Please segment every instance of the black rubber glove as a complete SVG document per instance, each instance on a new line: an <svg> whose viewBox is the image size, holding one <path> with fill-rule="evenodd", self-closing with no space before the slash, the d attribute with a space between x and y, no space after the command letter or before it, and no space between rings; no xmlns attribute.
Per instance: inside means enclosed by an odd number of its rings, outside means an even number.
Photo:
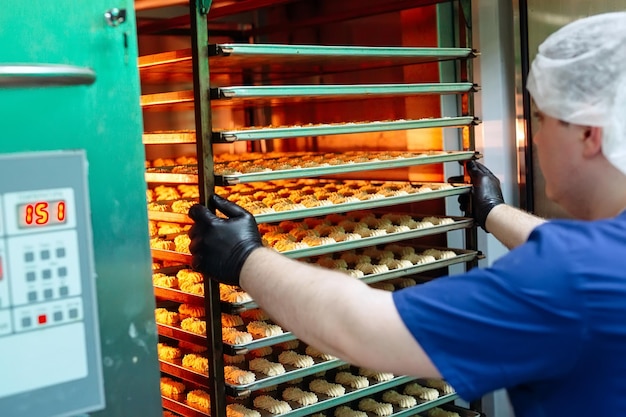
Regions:
<svg viewBox="0 0 626 417"><path fill-rule="evenodd" d="M488 169L483 165L473 160L469 160L466 165L466 168L471 180L473 187L471 194L473 212L473 216L477 223L486 231L486 219L491 210L498 205L504 204L504 200L498 178ZM466 208L461 207L462 210L467 211Z"/></svg>
<svg viewBox="0 0 626 417"><path fill-rule="evenodd" d="M235 204L213 194L209 201L211 209L220 211L228 217L228 219L219 218L207 208L198 204L191 207L188 214L195 223L188 232L191 242L189 247L192 255L192 266L195 270L207 275L220 282L232 285L239 285L239 280L241 269L247 258L253 250L263 245L256 221L249 212Z"/></svg>

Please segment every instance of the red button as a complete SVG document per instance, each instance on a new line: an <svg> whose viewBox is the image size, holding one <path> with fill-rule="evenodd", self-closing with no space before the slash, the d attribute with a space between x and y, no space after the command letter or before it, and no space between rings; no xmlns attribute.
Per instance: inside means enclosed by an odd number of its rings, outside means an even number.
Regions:
<svg viewBox="0 0 626 417"><path fill-rule="evenodd" d="M47 317L44 313L44 315L39 315L38 318L38 323L41 324L45 324L47 321Z"/></svg>

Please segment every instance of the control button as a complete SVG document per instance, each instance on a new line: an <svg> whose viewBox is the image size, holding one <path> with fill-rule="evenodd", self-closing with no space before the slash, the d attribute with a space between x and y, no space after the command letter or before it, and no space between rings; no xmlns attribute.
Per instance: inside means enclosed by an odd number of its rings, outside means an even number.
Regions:
<svg viewBox="0 0 626 417"><path fill-rule="evenodd" d="M61 247L56 249L56 256L59 258L65 257L66 253L65 248Z"/></svg>
<svg viewBox="0 0 626 417"><path fill-rule="evenodd" d="M53 316L53 320L56 322L62 321L63 319L63 312L61 311L56 311L58 312L54 312Z"/></svg>
<svg viewBox="0 0 626 417"><path fill-rule="evenodd" d="M31 302L37 301L37 293L36 291L32 291L27 294L28 301Z"/></svg>
<svg viewBox="0 0 626 417"><path fill-rule="evenodd" d="M42 260L46 260L50 259L50 251L48 250L42 250L40 253L40 257Z"/></svg>
<svg viewBox="0 0 626 417"><path fill-rule="evenodd" d="M58 277L66 277L67 275L67 268L65 267L60 267L57 269L57 273Z"/></svg>
<svg viewBox="0 0 626 417"><path fill-rule="evenodd" d="M53 290L51 289L45 289L44 292L44 299L51 299L53 296Z"/></svg>
<svg viewBox="0 0 626 417"><path fill-rule="evenodd" d="M47 316L44 314L38 316L38 322L41 326L41 324L46 324L47 320Z"/></svg>
<svg viewBox="0 0 626 417"><path fill-rule="evenodd" d="M33 262L34 260L34 253L32 252L27 252L24 254L24 258L25 262Z"/></svg>
<svg viewBox="0 0 626 417"><path fill-rule="evenodd" d="M30 317L26 317L22 318L22 327L27 328L31 326L32 325L32 321Z"/></svg>
<svg viewBox="0 0 626 417"><path fill-rule="evenodd" d="M50 269L46 269L42 271L42 275L43 279L50 279L52 276L52 271Z"/></svg>
<svg viewBox="0 0 626 417"><path fill-rule="evenodd" d="M36 280L36 274L34 271L30 271L26 273L26 278L27 282L32 282Z"/></svg>
<svg viewBox="0 0 626 417"><path fill-rule="evenodd" d="M69 288L67 286L63 286L59 288L60 296L67 296L69 293Z"/></svg>
<svg viewBox="0 0 626 417"><path fill-rule="evenodd" d="M75 319L78 318L78 309L76 308L71 308L69 311L69 316L71 319Z"/></svg>

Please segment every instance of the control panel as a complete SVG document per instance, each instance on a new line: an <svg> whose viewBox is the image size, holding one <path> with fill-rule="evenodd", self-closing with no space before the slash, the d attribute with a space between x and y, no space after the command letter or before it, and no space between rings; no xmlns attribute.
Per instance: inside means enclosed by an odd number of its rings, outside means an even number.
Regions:
<svg viewBox="0 0 626 417"><path fill-rule="evenodd" d="M104 401L93 256L87 186L87 161L82 151L59 151L0 155L0 272L0 411L8 416L68 416L103 409Z"/></svg>

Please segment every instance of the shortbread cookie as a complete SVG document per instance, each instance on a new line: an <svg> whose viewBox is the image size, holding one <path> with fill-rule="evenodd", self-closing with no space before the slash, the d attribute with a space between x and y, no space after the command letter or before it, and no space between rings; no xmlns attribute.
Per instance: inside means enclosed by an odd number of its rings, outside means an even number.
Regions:
<svg viewBox="0 0 626 417"><path fill-rule="evenodd" d="M312 357L308 355L303 355L291 350L280 353L278 358L279 362L285 365L290 365L297 368L305 368L313 366L315 363Z"/></svg>
<svg viewBox="0 0 626 417"><path fill-rule="evenodd" d="M203 374L208 374L209 367L207 358L197 354L193 353L189 353L183 357L182 362L183 367L189 368Z"/></svg>
<svg viewBox="0 0 626 417"><path fill-rule="evenodd" d="M409 384L405 386L403 390L404 394L416 397L422 400L431 401L437 399L439 396L439 391L433 388L423 386L419 384L414 382Z"/></svg>
<svg viewBox="0 0 626 417"><path fill-rule="evenodd" d="M269 413L276 414L282 414L288 412L292 410L291 406L285 401L279 400L267 395L263 395L256 397L253 401L254 406L257 408L268 411Z"/></svg>
<svg viewBox="0 0 626 417"><path fill-rule="evenodd" d="M391 390L384 392L382 397L383 401L388 403L395 404L399 407L403 408L407 408L414 407L417 403L416 399L412 396L406 395L401 394L394 390Z"/></svg>
<svg viewBox="0 0 626 417"><path fill-rule="evenodd" d="M249 384L255 381L257 376L252 372L246 371L239 368L235 366L229 365L224 367L225 382L236 385L244 385Z"/></svg>
<svg viewBox="0 0 626 417"><path fill-rule="evenodd" d="M331 383L325 380L321 379L315 379L309 383L309 388L314 392L319 394L323 394L330 397L337 397L341 396L345 394L345 389L342 385Z"/></svg>
<svg viewBox="0 0 626 417"><path fill-rule="evenodd" d="M172 361L181 357L182 356L182 352L180 348L170 346L164 343L158 343L157 346L158 358L162 360L168 361Z"/></svg>
<svg viewBox="0 0 626 417"><path fill-rule="evenodd" d="M357 389L364 388L369 386L369 381L366 377L362 376L354 375L348 372L338 372L335 377L335 382L352 388Z"/></svg>
<svg viewBox="0 0 626 417"><path fill-rule="evenodd" d="M241 311L240 316L246 320L251 321L264 321L269 319L270 318L267 314L267 313L260 309L253 309L249 310Z"/></svg>
<svg viewBox="0 0 626 417"><path fill-rule="evenodd" d="M198 272L194 271L190 269L182 269L177 272L176 276L179 281L183 282L200 283L205 281L202 274Z"/></svg>
<svg viewBox="0 0 626 417"><path fill-rule="evenodd" d="M312 357L319 358L325 360L332 360L337 359L335 356L328 354L322 352L312 346L307 346L305 350L306 354L311 356Z"/></svg>
<svg viewBox="0 0 626 417"><path fill-rule="evenodd" d="M297 403L303 406L307 406L318 402L318 398L316 394L311 392L303 391L302 389L295 387L287 387L282 393L282 398L286 401L292 401Z"/></svg>
<svg viewBox="0 0 626 417"><path fill-rule="evenodd" d="M285 373L285 370L283 364L271 362L264 358L256 358L249 361L249 369L266 375L271 376L280 375Z"/></svg>
<svg viewBox="0 0 626 417"><path fill-rule="evenodd" d="M369 412L378 416L388 416L393 414L393 408L392 404L386 403L381 403L371 398L365 398L360 400L358 404L359 409L363 411Z"/></svg>
<svg viewBox="0 0 626 417"><path fill-rule="evenodd" d="M182 329L199 335L206 336L206 321L198 319L194 317L189 317L181 321L181 327Z"/></svg>
<svg viewBox="0 0 626 417"><path fill-rule="evenodd" d="M201 318L205 316L205 308L202 306L184 303L179 306L178 311L181 316L188 317L192 317Z"/></svg>
<svg viewBox="0 0 626 417"><path fill-rule="evenodd" d="M251 334L246 332L239 331L233 328L226 327L222 329L222 338L223 342L233 345L237 345L252 342L253 338Z"/></svg>
<svg viewBox="0 0 626 417"><path fill-rule="evenodd" d="M450 385L444 380L440 379L425 379L425 384L440 391L442 394L446 395L451 394L455 392L454 388Z"/></svg>
<svg viewBox="0 0 626 417"><path fill-rule="evenodd" d="M226 405L226 417L261 417L261 414L257 410L253 410L248 408L243 405L235 403L236 404L230 404Z"/></svg>
<svg viewBox="0 0 626 417"><path fill-rule="evenodd" d="M243 319L239 316L225 313L221 313L221 323L223 327L235 327L240 326L244 324Z"/></svg>
<svg viewBox="0 0 626 417"><path fill-rule="evenodd" d="M261 321L254 321L247 324L247 331L256 339L267 337L276 336L284 333L280 326Z"/></svg>
<svg viewBox="0 0 626 417"><path fill-rule="evenodd" d="M175 277L160 273L156 273L152 275L153 285L166 288L174 288L178 287L178 279Z"/></svg>
<svg viewBox="0 0 626 417"><path fill-rule="evenodd" d="M197 390L193 390L187 393L187 404L194 408L198 409L206 413L210 412L210 397L208 393L202 390L198 389Z"/></svg>
<svg viewBox="0 0 626 417"><path fill-rule="evenodd" d="M365 368L360 368L359 370L359 374L368 378L374 379L375 380L379 382L388 381L394 378L394 376L392 373L380 372L373 370Z"/></svg>
<svg viewBox="0 0 626 417"><path fill-rule="evenodd" d="M169 311L164 308L155 308L155 322L166 325L173 326L179 323L180 318L178 313Z"/></svg>
<svg viewBox="0 0 626 417"><path fill-rule="evenodd" d="M174 380L168 377L161 377L160 382L160 386L161 394L166 397L178 401L182 400L184 397L184 392L186 388L184 384L180 382Z"/></svg>

